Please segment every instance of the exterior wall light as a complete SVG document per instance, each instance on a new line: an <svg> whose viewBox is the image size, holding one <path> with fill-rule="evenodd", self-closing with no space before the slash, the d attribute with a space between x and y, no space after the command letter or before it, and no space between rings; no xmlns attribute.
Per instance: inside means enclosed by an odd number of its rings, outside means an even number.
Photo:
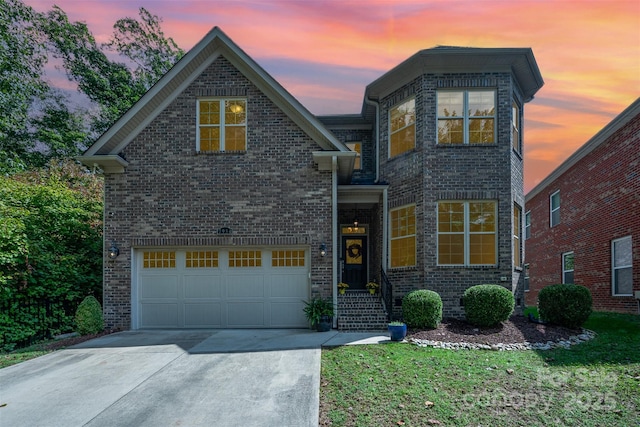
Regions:
<svg viewBox="0 0 640 427"><path fill-rule="evenodd" d="M325 243L322 243L320 246L320 255L321 257L325 257L327 253L327 247Z"/></svg>
<svg viewBox="0 0 640 427"><path fill-rule="evenodd" d="M115 241L112 241L111 247L108 250L108 258L110 259L114 259L118 257L119 253L119 249L116 245Z"/></svg>

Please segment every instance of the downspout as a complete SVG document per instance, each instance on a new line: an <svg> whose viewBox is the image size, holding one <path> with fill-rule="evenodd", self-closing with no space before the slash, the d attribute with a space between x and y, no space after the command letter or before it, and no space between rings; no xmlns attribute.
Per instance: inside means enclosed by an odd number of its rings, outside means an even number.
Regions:
<svg viewBox="0 0 640 427"><path fill-rule="evenodd" d="M382 238L382 258L381 260L382 268L386 275L388 260L387 256L388 246L388 222L388 195L386 187L383 191L383 220L382 229L383 233Z"/></svg>
<svg viewBox="0 0 640 427"><path fill-rule="evenodd" d="M379 183L380 171L380 161L379 138L379 124L378 126L379 118L379 103L368 98L365 98L365 102L369 105L375 106L374 132L375 130L375 145L374 149L376 154L376 166L375 183Z"/></svg>
<svg viewBox="0 0 640 427"><path fill-rule="evenodd" d="M337 156L332 156L332 200L331 204L332 214L332 252L332 281L331 285L333 306L336 307L335 314L333 320L333 327L337 329L337 298L338 256L338 175L337 177L338 167Z"/></svg>

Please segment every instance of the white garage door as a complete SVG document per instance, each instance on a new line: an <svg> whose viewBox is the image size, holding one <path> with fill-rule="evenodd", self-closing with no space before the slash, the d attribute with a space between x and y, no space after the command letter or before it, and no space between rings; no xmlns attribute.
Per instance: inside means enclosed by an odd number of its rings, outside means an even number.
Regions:
<svg viewBox="0 0 640 427"><path fill-rule="evenodd" d="M308 251L298 248L263 249L259 248L207 249L186 249L171 250L145 249L136 251L137 281L134 285L134 322L134 328L295 328L308 326L303 310L305 301L309 296L309 262L307 258Z"/></svg>

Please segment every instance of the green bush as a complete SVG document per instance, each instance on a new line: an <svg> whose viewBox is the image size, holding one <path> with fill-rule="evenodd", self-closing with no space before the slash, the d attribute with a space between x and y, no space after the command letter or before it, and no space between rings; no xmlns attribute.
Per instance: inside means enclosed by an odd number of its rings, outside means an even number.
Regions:
<svg viewBox="0 0 640 427"><path fill-rule="evenodd" d="M95 334L102 331L104 328L102 309L96 298L92 296L87 296L78 307L75 317L76 330L80 335Z"/></svg>
<svg viewBox="0 0 640 427"><path fill-rule="evenodd" d="M467 321L472 324L478 326L492 326L508 319L513 312L515 304L513 295L509 290L502 286L493 284L485 284L473 286L467 289L463 296L464 308Z"/></svg>
<svg viewBox="0 0 640 427"><path fill-rule="evenodd" d="M443 305L440 295L432 290L416 290L409 293L403 298L402 305L403 318L406 324L412 328L436 328L442 319L442 309Z"/></svg>
<svg viewBox="0 0 640 427"><path fill-rule="evenodd" d="M586 287L573 284L556 284L547 286L541 289L538 296L538 309L541 319L547 322L571 328L580 328L592 313L592 297L590 292Z"/></svg>

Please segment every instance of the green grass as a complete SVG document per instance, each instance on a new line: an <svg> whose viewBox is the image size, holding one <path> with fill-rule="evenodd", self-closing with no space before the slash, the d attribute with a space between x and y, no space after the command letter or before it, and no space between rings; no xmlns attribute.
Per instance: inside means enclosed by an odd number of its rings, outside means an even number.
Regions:
<svg viewBox="0 0 640 427"><path fill-rule="evenodd" d="M567 350L502 352L488 351L456 351L418 347L411 344L399 343L365 346L348 346L323 350L320 397L321 425L346 426L423 426L434 425L459 426L538 426L561 425L598 426L640 426L640 316L605 313L594 313L584 326L596 332L597 338Z"/></svg>
<svg viewBox="0 0 640 427"><path fill-rule="evenodd" d="M35 345L26 348L7 353L0 353L0 369L16 364L23 362L27 360L35 358L51 352L51 350L42 349L42 345Z"/></svg>

